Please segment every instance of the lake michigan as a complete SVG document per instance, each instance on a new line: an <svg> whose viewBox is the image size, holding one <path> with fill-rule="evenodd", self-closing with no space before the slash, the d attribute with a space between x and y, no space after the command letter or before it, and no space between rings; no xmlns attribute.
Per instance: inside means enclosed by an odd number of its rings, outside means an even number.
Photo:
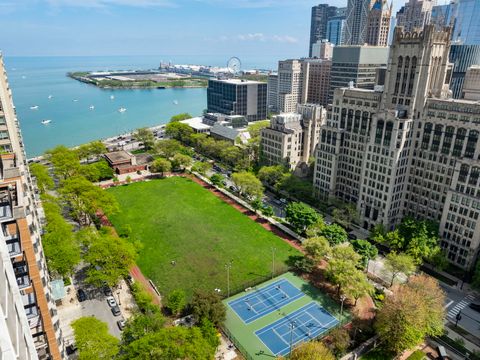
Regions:
<svg viewBox="0 0 480 360"><path fill-rule="evenodd" d="M207 106L207 89L177 89L107 90L79 82L66 76L67 72L76 71L125 70L158 68L161 60L170 61L170 57L157 56L139 57L126 56L90 57L10 57L6 56L4 60L28 157L38 156L48 149L60 144L71 146L131 131L140 127L167 123L172 115L184 112L199 116ZM198 64L224 66L228 59L210 58L204 57L196 58L183 56L171 59L178 64ZM243 68L273 68L275 64L256 59L245 64ZM52 120L48 125L42 125L42 120ZM128 109L122 113L117 110L122 107ZM35 111L30 108L39 106Z"/></svg>

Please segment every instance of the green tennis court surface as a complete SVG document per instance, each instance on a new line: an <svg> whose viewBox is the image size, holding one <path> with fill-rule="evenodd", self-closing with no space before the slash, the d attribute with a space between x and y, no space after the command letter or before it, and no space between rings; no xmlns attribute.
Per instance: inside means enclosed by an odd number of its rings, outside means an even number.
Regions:
<svg viewBox="0 0 480 360"><path fill-rule="evenodd" d="M326 295L300 278L291 273L286 273L249 290L236 295L223 301L227 308L227 315L224 327L227 335L247 359L265 359L265 355L274 357L289 355L291 347L295 347L303 342L324 336L332 329L343 323L350 317L345 311L341 320L339 305Z"/></svg>

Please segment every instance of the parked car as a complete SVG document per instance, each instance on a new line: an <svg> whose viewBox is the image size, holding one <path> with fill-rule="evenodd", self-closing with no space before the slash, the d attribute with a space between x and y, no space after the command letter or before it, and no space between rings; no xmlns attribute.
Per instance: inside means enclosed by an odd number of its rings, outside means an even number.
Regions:
<svg viewBox="0 0 480 360"><path fill-rule="evenodd" d="M469 307L472 309L476 311L480 312L480 304L478 303L471 303L470 302Z"/></svg>
<svg viewBox="0 0 480 360"><path fill-rule="evenodd" d="M357 236L355 234L351 233L349 233L348 236L349 239L352 240L357 240Z"/></svg>
<svg viewBox="0 0 480 360"><path fill-rule="evenodd" d="M84 290L82 289L78 289L77 292L77 297L79 302L83 302L83 301L87 300L87 296Z"/></svg>
<svg viewBox="0 0 480 360"><path fill-rule="evenodd" d="M118 305L114 305L116 306L111 307L111 311L114 316L120 316L121 314L121 313L120 309Z"/></svg>
<svg viewBox="0 0 480 360"><path fill-rule="evenodd" d="M66 346L66 353L67 355L71 355L75 353L77 350L77 348L75 344L73 343Z"/></svg>
<svg viewBox="0 0 480 360"><path fill-rule="evenodd" d="M229 187L230 190L234 192L237 192L239 190L234 186L233 185Z"/></svg>
<svg viewBox="0 0 480 360"><path fill-rule="evenodd" d="M124 319L119 320L117 321L117 325L120 330L123 330L124 329L126 325L126 320Z"/></svg>
<svg viewBox="0 0 480 360"><path fill-rule="evenodd" d="M108 285L104 285L103 290L104 295L107 296L112 296L113 294L111 289Z"/></svg>
<svg viewBox="0 0 480 360"><path fill-rule="evenodd" d="M117 303L114 297L112 296L108 296L106 300L107 300L108 305L113 308L113 307L117 306Z"/></svg>

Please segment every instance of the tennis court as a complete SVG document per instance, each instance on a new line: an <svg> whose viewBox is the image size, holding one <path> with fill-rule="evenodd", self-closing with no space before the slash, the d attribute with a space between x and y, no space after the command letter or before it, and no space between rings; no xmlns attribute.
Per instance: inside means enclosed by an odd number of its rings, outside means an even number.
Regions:
<svg viewBox="0 0 480 360"><path fill-rule="evenodd" d="M275 356L282 355L286 355L290 352L290 348L302 342L311 340L316 338L325 332L337 325L339 321L317 303L312 302L296 311L287 315L283 318L259 330L255 333L260 339L270 350Z"/></svg>
<svg viewBox="0 0 480 360"><path fill-rule="evenodd" d="M298 299L304 295L301 291L286 279L281 279L272 283L267 286L253 292L249 293L238 299L229 302L228 304L243 321L247 324L276 310Z"/></svg>
<svg viewBox="0 0 480 360"><path fill-rule="evenodd" d="M248 288L243 292L224 300L227 309L226 318L223 328L226 335L242 353L247 360L265 360L272 357L289 355L290 345L294 347L305 341L317 339L325 335L332 329L347 321L351 316L347 313L340 314L340 306L323 292L295 274L289 272L259 285L253 289Z"/></svg>

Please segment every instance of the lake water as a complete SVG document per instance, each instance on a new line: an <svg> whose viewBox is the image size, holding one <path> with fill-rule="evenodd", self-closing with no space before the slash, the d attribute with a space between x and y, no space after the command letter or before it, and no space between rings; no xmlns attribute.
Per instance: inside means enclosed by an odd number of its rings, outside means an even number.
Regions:
<svg viewBox="0 0 480 360"><path fill-rule="evenodd" d="M5 62L8 75L28 157L40 155L46 150L60 144L71 146L97 139L109 137L145 126L150 126L167 123L171 116L183 112L187 112L193 115L200 115L206 107L206 89L159 89L137 90L105 90L67 78L66 73L70 71L137 69L150 69L158 67L162 57L5 57ZM218 59L178 57L172 59L176 63L189 63L225 66L223 59ZM244 65L251 67L273 68L275 63L256 60ZM50 124L44 125L40 122L47 119L51 120ZM122 113L117 110L122 107L128 109ZM38 106L37 111L29 108L33 106ZM162 60L170 60L168 56ZM94 110L89 109L93 104Z"/></svg>

